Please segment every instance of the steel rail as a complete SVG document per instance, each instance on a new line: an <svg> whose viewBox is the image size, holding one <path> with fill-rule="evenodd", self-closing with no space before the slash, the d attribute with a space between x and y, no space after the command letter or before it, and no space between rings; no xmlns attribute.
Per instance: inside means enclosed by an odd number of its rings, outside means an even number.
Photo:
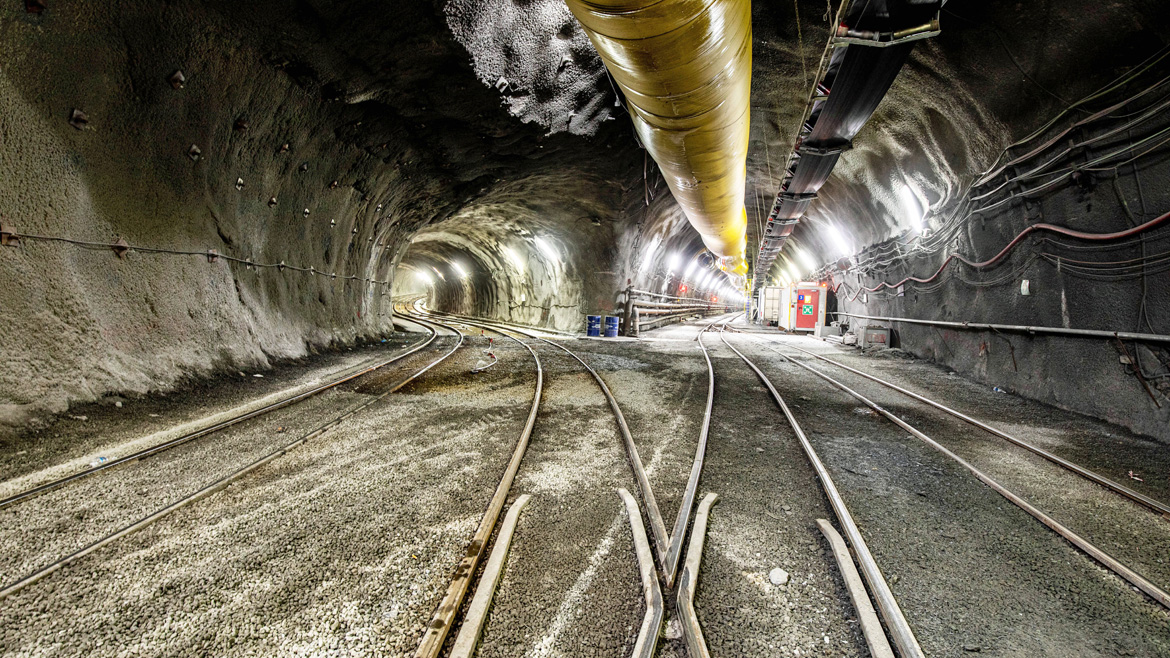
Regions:
<svg viewBox="0 0 1170 658"><path fill-rule="evenodd" d="M852 389L815 369L792 358L775 348L769 348L786 360L812 373L860 401L925 443L948 457L973 474L976 478L1065 539L1098 562L1166 608L1170 610L1170 595L1090 542L1049 516L978 469L958 455L893 414Z"/></svg>
<svg viewBox="0 0 1170 658"><path fill-rule="evenodd" d="M512 457L491 499L477 530L455 570L447 591L434 613L416 653L416 658L431 658L439 656L483 556L529 444L538 412L543 390L543 371L541 363L535 351L525 343L503 333L499 332L528 350L535 363L537 376L531 407ZM464 323L473 326L487 327L486 325L469 322Z"/></svg>
<svg viewBox="0 0 1170 658"><path fill-rule="evenodd" d="M887 381L836 361L792 345L785 345L798 351L846 370L897 391L955 417L1042 457L1078 475L1165 516L1170 517L1170 506L1131 489L1104 476L1076 464L953 409Z"/></svg>
<svg viewBox="0 0 1170 658"><path fill-rule="evenodd" d="M255 410L237 415L225 420L133 453L39 485L9 496L0 500L0 509L25 501L70 483L106 470L148 457L220 431L240 423L296 403L396 362L421 350L435 340L437 333L431 328L431 335L406 351L380 363L306 391L277 401Z"/></svg>
<svg viewBox="0 0 1170 658"><path fill-rule="evenodd" d="M508 510L468 610L448 658L472 658L476 650L493 596L503 572L503 568L520 514L530 499L528 494L520 495Z"/></svg>
<svg viewBox="0 0 1170 658"><path fill-rule="evenodd" d="M627 460L631 467L649 519L659 565L664 577L668 574L667 559L667 552L670 542L664 522L627 423L615 397L598 373L587 363L572 351L560 344L520 329L511 329L504 326L504 329L542 341L563 351L582 365L592 376L606 398L613 412L626 449ZM492 322L481 322L486 326L503 326ZM673 586L673 576L667 579L667 587Z"/></svg>
<svg viewBox="0 0 1170 658"><path fill-rule="evenodd" d="M702 334L717 323L712 321L706 325L696 338L702 350L708 370L708 394L696 454L675 525L666 543L667 549L663 565L663 576L667 588L673 588L681 558L682 546L690 520L702 467L704 461L714 397L714 372L708 351L702 340ZM577 356L569 352L590 371L600 384L616 413L620 416L615 400L597 374ZM505 327L500 324L468 321L461 316L439 313L444 316L459 318L474 326L498 327ZM639 458L633 467L636 477L645 475ZM568 352L565 348L542 338L528 334L520 330L513 330L519 333L548 342ZM738 313L725 322L729 322L742 313ZM619 424L624 425L624 417L620 417ZM631 463L637 457L636 448ZM652 525L654 519L651 513ZM646 486L649 491L648 480Z"/></svg>
<svg viewBox="0 0 1170 658"><path fill-rule="evenodd" d="M633 658L653 658L664 613L663 598L655 572L655 564L636 499L625 488L619 488L618 492L625 505L629 519L640 571L646 608L644 617L632 655Z"/></svg>
<svg viewBox="0 0 1170 658"><path fill-rule="evenodd" d="M858 619L870 653L871 658L894 658L893 652L853 561L847 545L829 521L825 519L817 519L817 525L828 542L838 564L839 569L855 609L858 614Z"/></svg>
<svg viewBox="0 0 1170 658"><path fill-rule="evenodd" d="M708 378L707 398L694 460L673 530L670 537L666 559L667 568L666 577L667 588L672 588L681 555L682 545L690 518L704 461L714 400L715 383L713 366L707 349L701 337L716 323L711 323L700 330L696 338L702 351L707 366Z"/></svg>
<svg viewBox="0 0 1170 658"><path fill-rule="evenodd" d="M681 620L684 639L687 646L689 658L711 658L694 606L694 599L697 587L703 549L710 510L712 506L719 499L715 493L708 493L699 506L687 551L686 563L680 576L676 600L677 611Z"/></svg>
<svg viewBox="0 0 1170 658"><path fill-rule="evenodd" d="M453 328L434 321L434 324L455 331L459 338L453 348L389 390L325 422L298 438L285 444L226 476L166 506L143 518L3 587L0 591L0 599L7 597L117 540L140 530L182 508L224 488L248 474L334 427L350 417L380 401L399 390L449 357L462 345L464 335Z"/></svg>
<svg viewBox="0 0 1170 658"><path fill-rule="evenodd" d="M830 504L854 551L874 599L902 658L925 658L916 638L878 566L867 546L843 499L832 480L829 473L789 408L766 375L744 355L728 342L725 335L721 332L720 336L724 344L743 360L765 386L786 417L822 485Z"/></svg>

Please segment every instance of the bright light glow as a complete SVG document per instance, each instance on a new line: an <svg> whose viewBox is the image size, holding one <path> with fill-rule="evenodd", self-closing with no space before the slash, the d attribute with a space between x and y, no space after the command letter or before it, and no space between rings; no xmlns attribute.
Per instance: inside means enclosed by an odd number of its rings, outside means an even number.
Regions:
<svg viewBox="0 0 1170 658"><path fill-rule="evenodd" d="M681 265L681 255L677 253L672 253L667 260L667 267L668 273L673 273L677 271Z"/></svg>
<svg viewBox="0 0 1170 658"><path fill-rule="evenodd" d="M809 253L803 249L795 248L794 251L797 259L806 271L814 271L817 267L817 263Z"/></svg>
<svg viewBox="0 0 1170 658"><path fill-rule="evenodd" d="M503 246L502 249L507 259L511 262L513 266L519 273L523 273L525 269L524 262L518 253L510 247Z"/></svg>
<svg viewBox="0 0 1170 658"><path fill-rule="evenodd" d="M790 262L788 266L788 273L791 275L793 283L798 282L802 279L802 274L797 268L795 264Z"/></svg>
<svg viewBox="0 0 1170 658"><path fill-rule="evenodd" d="M705 270L698 278L696 284L696 288L704 288L711 277L713 271Z"/></svg>
<svg viewBox="0 0 1170 658"><path fill-rule="evenodd" d="M465 279L469 277L469 272L457 261L453 261L452 266L456 273L459 277Z"/></svg>
<svg viewBox="0 0 1170 658"><path fill-rule="evenodd" d="M835 246L839 256L848 256L852 254L852 246L840 229L834 223L826 222L826 231L831 241Z"/></svg>
<svg viewBox="0 0 1170 658"><path fill-rule="evenodd" d="M649 269L653 262L653 258L658 247L661 241L659 236L655 236L646 250L644 254L642 263L641 270L645 271Z"/></svg>
<svg viewBox="0 0 1170 658"><path fill-rule="evenodd" d="M699 266L699 260L695 258L688 267L683 277L685 279L690 279L694 275L695 271Z"/></svg>
<svg viewBox="0 0 1170 658"><path fill-rule="evenodd" d="M923 228L924 208L916 191L909 184L905 184L901 189L899 194L903 209L915 230L920 230Z"/></svg>
<svg viewBox="0 0 1170 658"><path fill-rule="evenodd" d="M553 244L541 237L536 237L534 241L537 247L544 256L552 263L557 264L561 262L560 254Z"/></svg>
<svg viewBox="0 0 1170 658"><path fill-rule="evenodd" d="M433 278L430 274L422 270L417 270L416 273L416 277L419 281L425 285L430 286L434 284Z"/></svg>
<svg viewBox="0 0 1170 658"><path fill-rule="evenodd" d="M433 266L431 266L432 271L442 280L445 281L445 277L438 269Z"/></svg>

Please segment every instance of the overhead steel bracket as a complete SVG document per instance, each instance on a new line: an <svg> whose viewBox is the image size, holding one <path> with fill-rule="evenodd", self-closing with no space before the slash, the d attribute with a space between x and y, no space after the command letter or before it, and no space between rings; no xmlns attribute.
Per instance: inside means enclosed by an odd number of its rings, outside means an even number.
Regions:
<svg viewBox="0 0 1170 658"><path fill-rule="evenodd" d="M822 145L806 143L802 143L797 149L797 153L801 155L826 156L838 155L853 148L851 140L846 141L838 144Z"/></svg>
<svg viewBox="0 0 1170 658"><path fill-rule="evenodd" d="M124 238L119 237L115 242L110 245L112 250L118 258L124 258L125 254L128 253L131 249L130 245L126 242Z"/></svg>
<svg viewBox="0 0 1170 658"><path fill-rule="evenodd" d="M857 45L871 47L888 47L937 36L941 33L939 15L936 15L929 23L893 32L878 32L853 30L843 25L839 26L836 34L831 41L832 47L837 48L852 45Z"/></svg>
<svg viewBox="0 0 1170 658"><path fill-rule="evenodd" d="M789 201L798 202L815 200L819 195L815 192L807 192L803 193L791 192L783 192L777 196L785 201Z"/></svg>
<svg viewBox="0 0 1170 658"><path fill-rule="evenodd" d="M20 243L20 236L12 230L12 227L8 225L2 220L0 220L0 246L5 246L18 247Z"/></svg>

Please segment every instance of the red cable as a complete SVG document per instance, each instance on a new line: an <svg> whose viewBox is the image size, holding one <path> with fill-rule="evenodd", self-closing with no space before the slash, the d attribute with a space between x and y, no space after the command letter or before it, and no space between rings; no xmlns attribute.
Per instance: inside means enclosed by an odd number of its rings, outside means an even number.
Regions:
<svg viewBox="0 0 1170 658"><path fill-rule="evenodd" d="M860 287L849 300L854 301L861 292L876 292L884 288L895 288L911 281L924 284L932 281L938 277L952 260L958 260L974 269L983 269L999 262L1024 238L1032 232L1044 230L1079 239L1095 241L1108 241L1127 237L1144 231L1170 220L1170 212L1145 223L1119 232L1098 234L1082 232L1051 224L1034 224L1023 230L996 255L987 261L974 262L957 253L950 254L934 274L925 279L909 276L896 283L883 282L872 288ZM833 289L835 294L842 283Z"/></svg>

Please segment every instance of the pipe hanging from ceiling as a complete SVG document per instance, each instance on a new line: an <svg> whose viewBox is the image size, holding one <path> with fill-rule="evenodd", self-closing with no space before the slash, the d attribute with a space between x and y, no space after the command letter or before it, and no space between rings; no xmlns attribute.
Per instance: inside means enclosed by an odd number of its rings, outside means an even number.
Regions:
<svg viewBox="0 0 1170 658"><path fill-rule="evenodd" d="M566 0L567 5L584 28L624 95L637 134L662 171L673 196L710 251L723 258L727 268L745 275L746 219L744 196L748 145L752 38L750 0Z"/></svg>

